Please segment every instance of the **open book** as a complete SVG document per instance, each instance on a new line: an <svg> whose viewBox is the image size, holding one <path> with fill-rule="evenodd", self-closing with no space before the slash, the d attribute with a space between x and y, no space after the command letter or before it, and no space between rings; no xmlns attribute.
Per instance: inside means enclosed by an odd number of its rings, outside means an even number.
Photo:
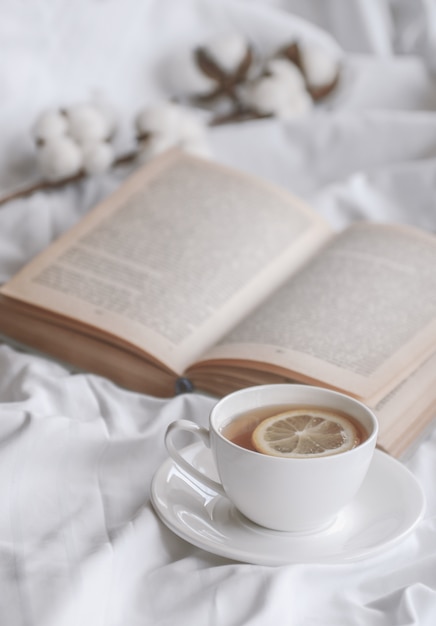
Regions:
<svg viewBox="0 0 436 626"><path fill-rule="evenodd" d="M128 388L161 396L172 396L179 388L204 390L218 396L247 385L279 382L300 381L342 390L376 408L380 421L380 446L398 456L419 434L436 411L436 238L412 228L364 223L335 234L317 214L294 196L248 175L173 150L137 171L126 183L32 261L0 289L0 333L79 368L106 376Z"/></svg>

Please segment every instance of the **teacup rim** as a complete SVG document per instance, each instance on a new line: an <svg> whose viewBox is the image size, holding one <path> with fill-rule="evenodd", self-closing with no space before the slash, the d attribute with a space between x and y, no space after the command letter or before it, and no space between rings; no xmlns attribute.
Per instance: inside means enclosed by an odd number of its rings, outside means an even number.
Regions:
<svg viewBox="0 0 436 626"><path fill-rule="evenodd" d="M343 458L354 454L368 447L375 446L377 442L379 427L379 423L376 415L372 408L356 398L340 391L319 386L311 385L288 383L255 385L234 391L221 398L214 406L210 412L209 421L210 430L223 442L227 445L238 450L243 454L246 454L259 456L259 452L242 448L225 437L222 433L217 425L213 422L214 416L224 401L230 399L234 396L257 391L268 388L295 389L303 390L314 389L321 392L326 393L332 397L342 397L358 406L371 416L373 426L372 431L365 440L354 448L337 454L331 454L326 456L305 458L283 457L268 455L261 455L273 462L285 463L294 462L328 462L338 457Z"/></svg>

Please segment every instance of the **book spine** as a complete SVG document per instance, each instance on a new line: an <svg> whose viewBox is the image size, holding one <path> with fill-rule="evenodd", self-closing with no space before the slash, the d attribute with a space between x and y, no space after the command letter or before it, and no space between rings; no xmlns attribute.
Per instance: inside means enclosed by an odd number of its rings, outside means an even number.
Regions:
<svg viewBox="0 0 436 626"><path fill-rule="evenodd" d="M178 395L186 393L192 393L194 390L194 386L193 384L188 378L184 377L180 377L176 380L175 385L175 394Z"/></svg>

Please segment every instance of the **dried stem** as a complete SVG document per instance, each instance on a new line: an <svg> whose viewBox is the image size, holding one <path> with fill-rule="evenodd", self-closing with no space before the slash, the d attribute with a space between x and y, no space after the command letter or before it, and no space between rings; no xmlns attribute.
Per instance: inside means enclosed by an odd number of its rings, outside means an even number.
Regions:
<svg viewBox="0 0 436 626"><path fill-rule="evenodd" d="M240 107L239 99L236 90L237 86L243 82L247 77L247 73L253 61L253 54L251 48L247 48L246 52L235 71L228 73L222 69L216 61L211 57L206 49L202 47L196 49L195 54L196 61L198 66L204 74L216 82L216 87L209 93L195 97L199 105L210 104L219 99L225 97L229 98L236 108Z"/></svg>
<svg viewBox="0 0 436 626"><path fill-rule="evenodd" d="M216 89L204 96L197 96L194 100L195 105L202 105L209 104L218 98L227 97L233 105L233 110L226 114L218 115L210 120L209 126L213 127L229 123L235 123L271 117L271 114L262 114L253 109L245 107L239 97L236 87L243 82L252 63L253 58L251 49L248 49L239 66L233 74L226 74L204 49L200 48L196 50L197 63L204 73L218 82ZM298 43L293 43L281 50L278 55L286 58L300 69L306 81L307 91L315 102L324 98L335 89L339 81L339 69L335 78L330 84L319 87L312 87L308 84L301 58L301 54ZM85 178L87 175L83 170L75 175L56 181L41 180L27 187L19 189L0 198L0 206L5 204L15 199L28 196L37 191L57 189ZM136 150L120 156L113 162L113 167L129 164L137 158L139 152ZM137 137L138 141L143 141L149 138L148 133Z"/></svg>
<svg viewBox="0 0 436 626"><path fill-rule="evenodd" d="M339 77L340 75L339 70L331 83L318 87L314 87L308 86L307 90L312 98L316 102L327 97L337 86L339 82Z"/></svg>
<svg viewBox="0 0 436 626"><path fill-rule="evenodd" d="M70 177L56 181L51 182L43 180L37 182L24 188L19 189L7 195L0 198L0 205L6 204L10 201L21 197L25 197L30 195L37 191L48 189L55 189L77 181L86 175L82 172Z"/></svg>
<svg viewBox="0 0 436 626"><path fill-rule="evenodd" d="M271 114L262 114L254 110L250 109L239 109L241 110L234 111L224 115L218 116L212 119L209 123L210 126L217 126L222 125L227 123L242 122L251 120L260 119L271 117Z"/></svg>
<svg viewBox="0 0 436 626"><path fill-rule="evenodd" d="M72 176L56 181L50 181L42 180L23 188L17 190L0 198L0 206L5 204L15 199L28 196L37 191L44 190L51 190L59 188L78 181L85 178L88 175L83 171L80 172ZM138 151L132 151L132 152L124 154L119 157L114 161L113 166L114 167L125 165L134 161L138 155Z"/></svg>

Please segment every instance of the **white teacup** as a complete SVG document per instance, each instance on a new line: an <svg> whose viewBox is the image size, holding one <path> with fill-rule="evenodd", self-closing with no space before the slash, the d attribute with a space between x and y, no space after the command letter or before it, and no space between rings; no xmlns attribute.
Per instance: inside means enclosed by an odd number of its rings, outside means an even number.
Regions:
<svg viewBox="0 0 436 626"><path fill-rule="evenodd" d="M266 528L284 531L316 531L327 527L334 521L339 511L350 502L363 482L373 456L378 430L378 424L374 413L367 407L355 399L337 392L313 386L288 384L279 384L246 388L226 396L215 405L210 414L208 430L188 420L178 420L170 424L165 435L167 450L178 467L205 486L227 497L239 511L252 521ZM222 429L237 415L257 408L284 405L318 407L347 414L361 425L368 435L364 441L350 450L327 456L311 458L285 458L263 454L240 447L223 436ZM211 448L221 483L214 481L190 464L179 452L173 441L173 434L182 431L189 431L202 439L205 445Z"/></svg>

